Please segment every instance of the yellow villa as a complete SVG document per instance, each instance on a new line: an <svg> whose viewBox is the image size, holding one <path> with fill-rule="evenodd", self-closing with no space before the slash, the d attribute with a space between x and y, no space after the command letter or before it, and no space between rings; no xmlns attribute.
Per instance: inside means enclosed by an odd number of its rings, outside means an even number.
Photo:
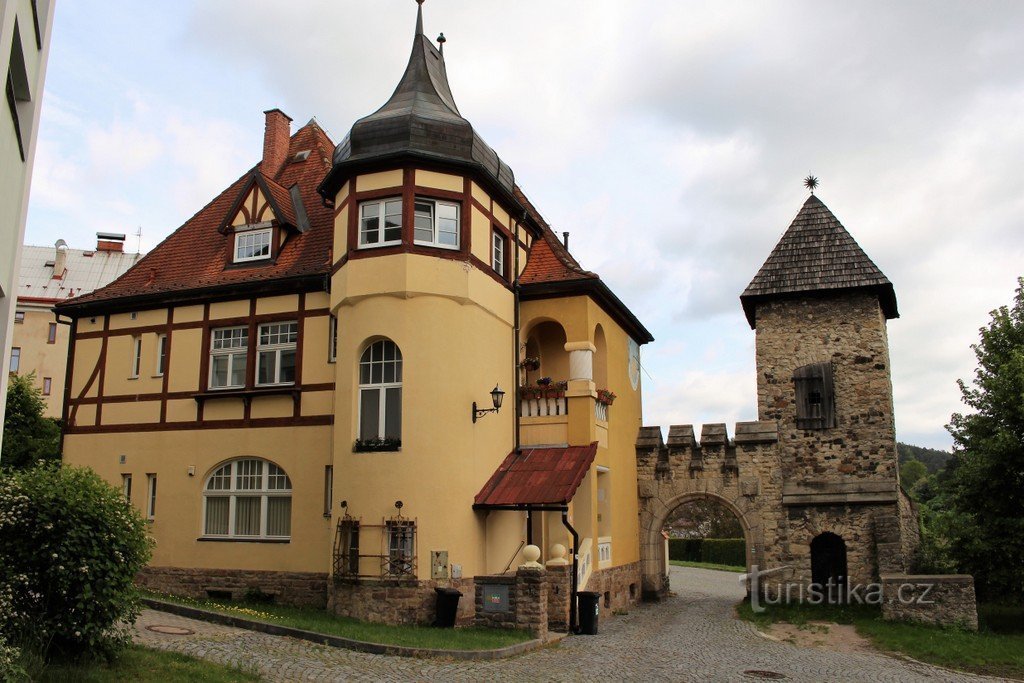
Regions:
<svg viewBox="0 0 1024 683"><path fill-rule="evenodd" d="M433 618L435 587L461 590L460 619L472 616L477 578L514 572L529 544L542 548L541 564L572 567L573 590L599 591L609 612L639 600L640 570L635 439L641 423L640 347L653 337L597 275L582 268L525 196L509 168L460 114L449 88L443 54L423 33L420 13L409 63L392 97L335 144L313 120L292 132L290 119L276 108L266 112L263 159L109 286L57 305L58 317L71 325L64 460L92 468L120 487L150 520L157 547L141 580L151 587L193 596L263 593L283 602L329 606L336 614L389 622L426 622Z"/></svg>

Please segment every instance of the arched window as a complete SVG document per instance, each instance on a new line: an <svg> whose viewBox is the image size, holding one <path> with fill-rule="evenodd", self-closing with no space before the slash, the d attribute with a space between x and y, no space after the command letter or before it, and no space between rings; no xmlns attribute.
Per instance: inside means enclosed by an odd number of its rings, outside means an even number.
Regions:
<svg viewBox="0 0 1024 683"><path fill-rule="evenodd" d="M204 537L285 539L290 537L290 526L292 486L289 478L282 468L268 461L254 458L246 458L228 462L217 468L207 479L204 489Z"/></svg>
<svg viewBox="0 0 1024 683"><path fill-rule="evenodd" d="M402 357L399 348L391 340L380 340L370 345L363 353L360 360L359 375L359 437L361 441L383 440L400 441L401 437L402 385Z"/></svg>

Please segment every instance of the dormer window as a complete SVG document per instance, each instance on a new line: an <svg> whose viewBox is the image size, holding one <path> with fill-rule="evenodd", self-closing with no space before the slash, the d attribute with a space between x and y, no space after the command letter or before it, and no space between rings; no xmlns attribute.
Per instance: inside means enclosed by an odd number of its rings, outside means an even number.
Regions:
<svg viewBox="0 0 1024 683"><path fill-rule="evenodd" d="M415 223L414 240L416 245L431 246L449 249L459 249L459 204L451 202L416 198L415 203Z"/></svg>
<svg viewBox="0 0 1024 683"><path fill-rule="evenodd" d="M379 200L361 202L360 207L359 248L368 248L401 244L402 235L402 198L390 198Z"/></svg>
<svg viewBox="0 0 1024 683"><path fill-rule="evenodd" d="M235 236L234 262L236 263L269 259L271 255L272 228L268 228L238 232Z"/></svg>

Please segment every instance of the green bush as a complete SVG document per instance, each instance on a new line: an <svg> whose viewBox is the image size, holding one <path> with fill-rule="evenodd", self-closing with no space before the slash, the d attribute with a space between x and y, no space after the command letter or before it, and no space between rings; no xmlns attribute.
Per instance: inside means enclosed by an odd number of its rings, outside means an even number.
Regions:
<svg viewBox="0 0 1024 683"><path fill-rule="evenodd" d="M109 654L128 640L129 629L139 609L133 578L149 559L151 542L147 535L145 521L117 489L111 486L90 470L41 463L30 469L0 472L0 592L0 602L8 603L0 612L0 639L44 655L74 656L87 653Z"/></svg>
<svg viewBox="0 0 1024 683"><path fill-rule="evenodd" d="M743 538L738 539L704 539L701 548L701 562L735 566L746 566L745 542Z"/></svg>
<svg viewBox="0 0 1024 683"><path fill-rule="evenodd" d="M698 562L735 566L746 566L745 542L743 538L737 539L669 539L669 559L677 561Z"/></svg>

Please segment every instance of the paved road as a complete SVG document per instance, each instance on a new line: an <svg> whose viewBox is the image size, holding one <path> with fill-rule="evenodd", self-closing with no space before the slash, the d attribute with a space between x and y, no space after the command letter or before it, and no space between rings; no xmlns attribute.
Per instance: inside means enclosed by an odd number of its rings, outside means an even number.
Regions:
<svg viewBox="0 0 1024 683"><path fill-rule="evenodd" d="M580 681L600 679L619 681L742 681L767 680L743 673L751 669L783 673L787 680L819 683L823 681L907 682L912 681L971 681L996 680L956 674L940 669L874 653L838 653L821 649L802 648L762 638L750 624L733 619L733 606L743 595L735 574L690 568L672 568L672 586L676 596L657 604L641 606L627 614L601 622L599 637L578 636L565 639L560 645L495 662L457 662L380 656L325 647L303 641L210 624L147 609L136 624L137 641L152 647L181 652L225 664L242 666L269 681ZM182 626L195 631L192 635L177 636L154 633L144 627L152 625Z"/></svg>

